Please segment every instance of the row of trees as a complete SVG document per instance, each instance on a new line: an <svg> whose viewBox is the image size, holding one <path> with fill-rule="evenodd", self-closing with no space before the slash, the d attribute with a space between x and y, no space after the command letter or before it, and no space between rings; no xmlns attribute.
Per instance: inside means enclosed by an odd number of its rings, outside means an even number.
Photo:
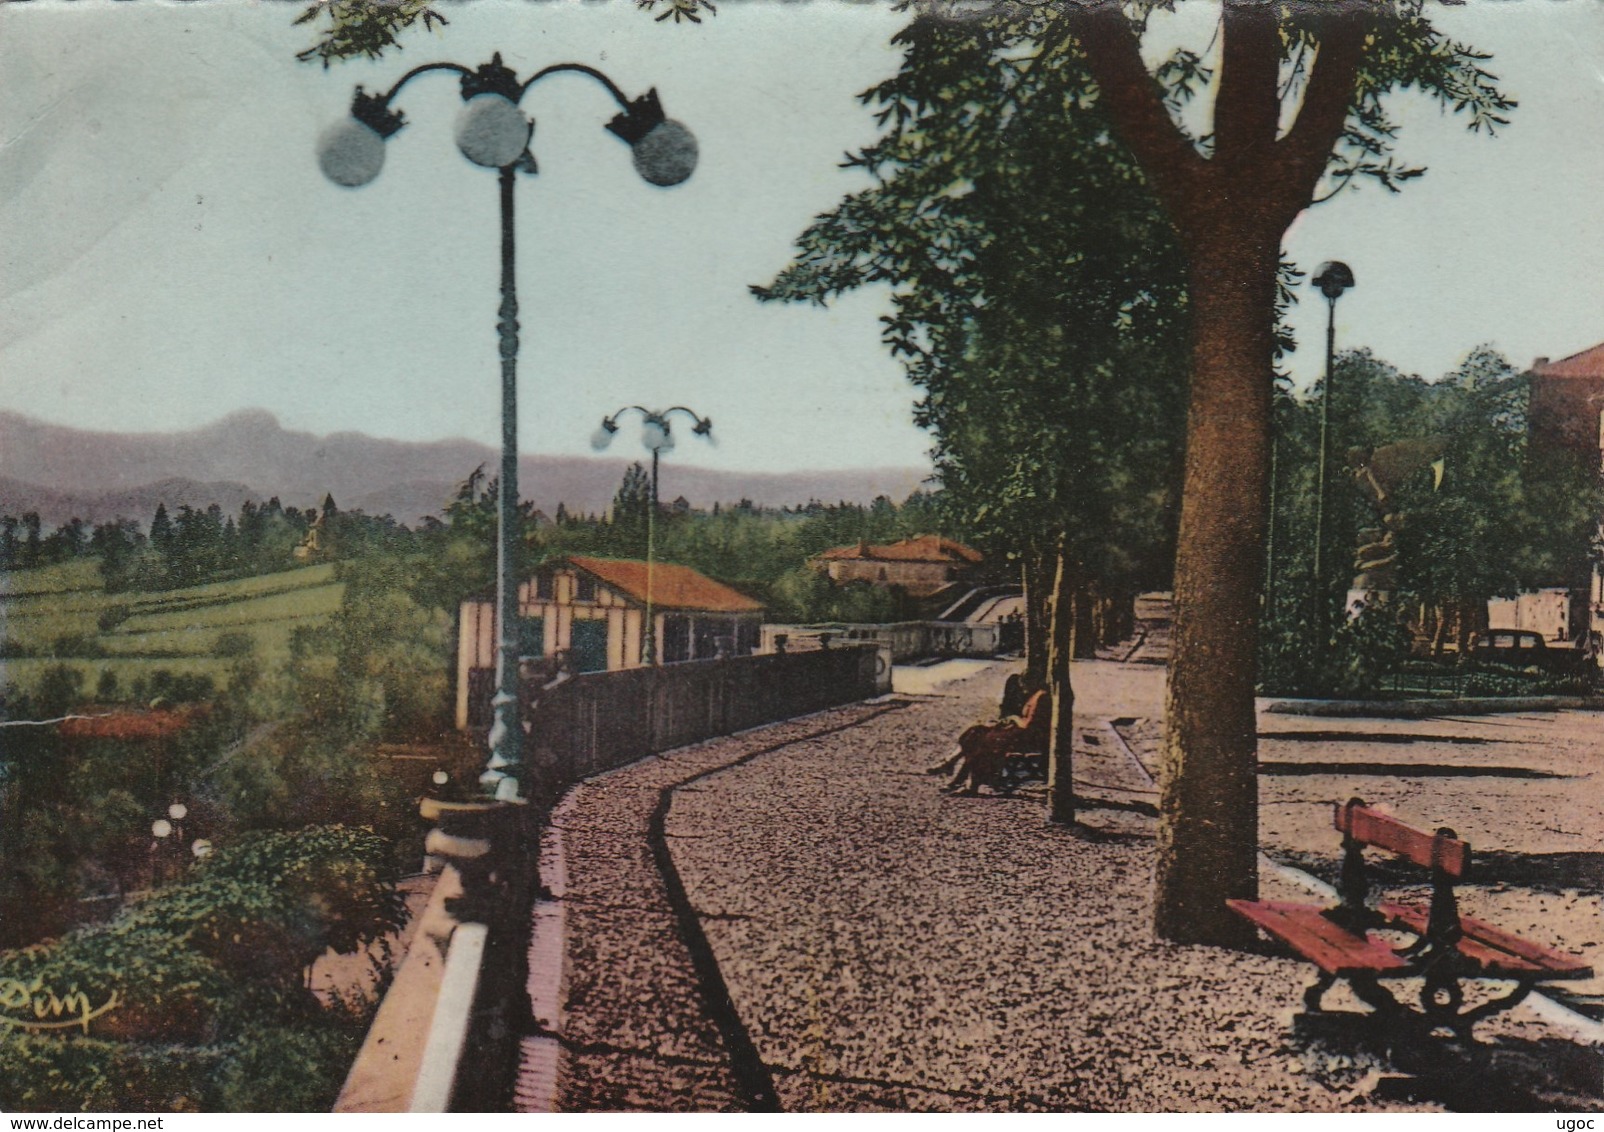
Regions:
<svg viewBox="0 0 1604 1132"><path fill-rule="evenodd" d="M848 162L876 177L875 187L849 197L802 233L795 261L758 298L823 303L848 288L889 280L897 289L882 338L922 393L915 418L936 436L935 459L950 506L988 552L1015 561L1027 590L1029 677L1051 683L1058 726L1052 746L1050 796L1055 817L1072 817L1068 759L1073 698L1068 661L1089 652L1091 612L1100 599L1124 602L1141 589L1166 587L1175 545L1175 499L1184 407L1185 292L1179 247L1160 207L1100 116L1073 113L1086 92L1082 62L1068 53L1033 59L1030 25L1003 18L963 21L923 17L899 35L906 59L900 73L865 94L887 132Z"/></svg>
<svg viewBox="0 0 1604 1132"><path fill-rule="evenodd" d="M884 137L850 161L877 177L875 189L850 197L801 236L797 260L761 297L818 299L867 281L891 281L898 294L886 341L926 392L924 411L956 485L973 468L978 498L1019 485L1021 519L1006 524L1026 562L1053 547L1051 683L1061 706L1053 745L1053 816L1068 819L1068 651L1078 579L1108 569L1096 547L1130 549L1124 510L1105 501L1130 498L1138 444L1155 442L1161 454L1180 452L1177 405L1184 403L1185 437L1174 567L1177 619L1166 709L1155 927L1167 939L1243 943L1251 933L1223 901L1256 895L1257 796L1254 704L1272 424L1283 233L1317 197L1369 177L1391 188L1420 172L1395 161L1384 96L1414 86L1489 131L1511 106L1481 65L1485 56L1440 34L1410 1L1281 6L1226 0L1209 48L1169 50L1150 68L1142 49L1159 6L1137 3L973 6L921 3L897 41L906 51L900 75L863 96L876 106ZM1034 370L1049 393L1052 426L1065 430L1038 461L1039 438L1006 407L1029 396ZM966 396L966 373L985 396ZM1210 97L1209 113L1182 113ZM1150 411L1124 415L1130 398Z"/></svg>
<svg viewBox="0 0 1604 1132"><path fill-rule="evenodd" d="M914 614L911 605L898 595L866 585L832 587L806 561L829 548L860 542L883 543L938 531L967 538L942 493L916 492L899 505L883 495L867 505L843 501L774 508L743 501L706 510L664 503L652 522L649 474L638 462L627 469L606 516L574 514L559 506L554 521L546 522L527 502L523 506L524 568L531 569L549 555L570 554L645 559L650 537L658 560L687 565L764 601L773 619L786 621L889 620ZM463 595L492 588L494 535L497 521L495 480L475 475L463 483L442 521L430 522L416 537L429 551L431 580L423 584L428 601L452 610Z"/></svg>
<svg viewBox="0 0 1604 1132"><path fill-rule="evenodd" d="M98 558L107 590L178 588L226 578L275 571L292 564L292 553L319 515L318 509L284 508L276 497L263 504L246 501L237 516L225 515L219 503L200 509L184 503L173 512L159 502L151 519L148 534L135 519L120 518L91 526L75 517L44 536L39 513L29 510L19 518L0 514L0 569L28 569L86 557ZM334 507L330 498L324 508Z"/></svg>

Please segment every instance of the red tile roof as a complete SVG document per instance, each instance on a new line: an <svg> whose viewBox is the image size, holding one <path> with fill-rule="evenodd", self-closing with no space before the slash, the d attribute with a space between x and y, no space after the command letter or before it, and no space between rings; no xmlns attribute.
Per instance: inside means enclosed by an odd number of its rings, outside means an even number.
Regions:
<svg viewBox="0 0 1604 1132"><path fill-rule="evenodd" d="M673 564L655 563L651 565L650 600L657 608L715 612L762 612L762 604L688 567ZM636 601L646 603L648 595L648 564L643 561L570 556L568 562Z"/></svg>
<svg viewBox="0 0 1604 1132"><path fill-rule="evenodd" d="M176 734L191 726L206 711L199 706L175 709L121 710L102 711L93 707L66 718L59 726L58 735L67 739L155 740Z"/></svg>
<svg viewBox="0 0 1604 1132"><path fill-rule="evenodd" d="M865 543L834 548L825 551L816 557L823 560L849 560L862 559L882 561L902 561L977 564L984 558L980 553L960 543L934 535L923 535L882 546L871 546Z"/></svg>
<svg viewBox="0 0 1604 1132"><path fill-rule="evenodd" d="M1551 363L1546 359L1539 359L1532 367L1533 372L1546 376L1568 378L1591 378L1604 377L1604 343Z"/></svg>

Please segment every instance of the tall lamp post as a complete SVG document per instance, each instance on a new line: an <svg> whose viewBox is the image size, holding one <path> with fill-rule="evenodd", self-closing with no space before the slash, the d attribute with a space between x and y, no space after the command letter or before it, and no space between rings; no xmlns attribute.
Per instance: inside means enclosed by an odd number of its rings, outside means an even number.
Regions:
<svg viewBox="0 0 1604 1132"><path fill-rule="evenodd" d="M502 457L499 481L496 619L498 637L493 720L489 735L490 758L480 783L500 801L518 801L522 730L517 719L517 573L518 516L516 378L519 345L515 272L514 173L538 171L529 146L535 124L518 106L530 87L550 75L569 72L586 75L602 84L621 109L605 128L632 148L635 170L650 184L667 187L682 183L695 169L698 145L688 129L664 115L655 89L632 101L603 73L579 63L549 65L522 82L498 54L475 70L450 62L425 64L406 73L387 93L370 95L357 86L348 118L327 129L318 142L318 158L324 174L338 185L355 188L373 180L384 166L385 142L406 124L402 113L390 103L410 80L422 74L443 71L458 75L464 104L457 122L457 148L474 164L499 171L501 296L497 326L501 368Z"/></svg>
<svg viewBox="0 0 1604 1132"><path fill-rule="evenodd" d="M642 658L648 666L657 662L653 619L652 582L654 560L654 526L659 504L659 463L662 452L672 450L674 443L669 417L676 412L687 416L693 421L692 434L711 439L712 421L683 406L676 406L660 411L649 410L634 404L605 417L592 437L592 446L599 451L605 449L619 429L618 419L632 410L643 416L643 444L652 454L650 489L651 497L648 518L647 577L647 596Z"/></svg>
<svg viewBox="0 0 1604 1132"><path fill-rule="evenodd" d="M1354 275L1348 265L1339 261L1328 261L1319 266L1311 281L1328 300L1328 323L1326 339L1325 377L1321 405L1316 511L1316 531L1313 565L1316 624L1320 632L1318 647L1324 649L1329 633L1328 604L1326 599L1322 556L1326 537L1326 498L1329 476L1329 423L1334 377L1335 312L1337 301L1344 292L1355 285Z"/></svg>

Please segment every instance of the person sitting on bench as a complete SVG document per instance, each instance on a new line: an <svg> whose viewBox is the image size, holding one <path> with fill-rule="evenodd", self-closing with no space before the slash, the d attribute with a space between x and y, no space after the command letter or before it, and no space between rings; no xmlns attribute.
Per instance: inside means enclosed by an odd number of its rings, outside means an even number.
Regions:
<svg viewBox="0 0 1604 1132"><path fill-rule="evenodd" d="M926 773L936 775L956 772L943 790L974 795L982 785L997 786L1005 762L1011 754L1046 750L1050 725L1050 697L1045 689L1039 689L1027 698L1019 714L992 721L972 725L959 736L957 747L948 759L927 769Z"/></svg>

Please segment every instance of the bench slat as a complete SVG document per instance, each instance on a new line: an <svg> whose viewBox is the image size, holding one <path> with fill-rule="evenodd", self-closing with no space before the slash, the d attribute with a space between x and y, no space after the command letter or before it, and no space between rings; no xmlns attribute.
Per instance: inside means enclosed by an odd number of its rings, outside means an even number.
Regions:
<svg viewBox="0 0 1604 1132"><path fill-rule="evenodd" d="M1460 924L1464 934L1458 946L1460 952L1480 965L1489 976L1523 977L1538 974L1545 980L1590 978L1593 969L1576 958L1522 938L1483 921L1461 915ZM1405 925L1412 931L1424 934L1429 918L1428 910L1418 906L1384 902L1379 909L1388 919Z"/></svg>
<svg viewBox="0 0 1604 1132"><path fill-rule="evenodd" d="M1277 937L1328 974L1340 977L1407 970L1411 964L1394 953L1384 941L1355 935L1329 919L1321 906L1283 902L1228 900L1228 906Z"/></svg>
<svg viewBox="0 0 1604 1132"><path fill-rule="evenodd" d="M1469 868L1470 846L1462 840L1438 836L1414 828L1390 816L1365 806L1339 803L1335 805L1334 828L1355 840L1392 852L1423 868L1441 867L1451 878L1461 879Z"/></svg>

